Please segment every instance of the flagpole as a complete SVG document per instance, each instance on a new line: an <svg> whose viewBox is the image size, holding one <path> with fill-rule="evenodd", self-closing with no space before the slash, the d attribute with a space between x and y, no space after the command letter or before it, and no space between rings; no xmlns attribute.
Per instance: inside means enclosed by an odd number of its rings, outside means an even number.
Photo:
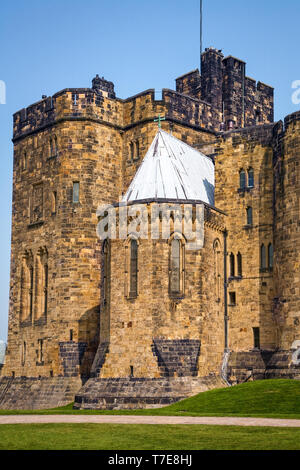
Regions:
<svg viewBox="0 0 300 470"><path fill-rule="evenodd" d="M202 23L203 11L203 0L200 0L200 70L201 68L201 57L203 49L203 38L202 40L203 34L203 27Z"/></svg>

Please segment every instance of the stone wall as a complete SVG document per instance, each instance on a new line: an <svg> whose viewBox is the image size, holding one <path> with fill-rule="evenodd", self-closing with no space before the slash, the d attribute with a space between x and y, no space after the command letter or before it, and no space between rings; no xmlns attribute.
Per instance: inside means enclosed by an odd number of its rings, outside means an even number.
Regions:
<svg viewBox="0 0 300 470"><path fill-rule="evenodd" d="M273 88L261 82L256 83L254 79L246 76L246 63L240 59L230 56L225 58L220 50L212 48L206 48L201 57L201 77L198 69L182 76L176 79L176 89L178 92L201 100L212 105L212 112L219 113L219 118L215 125L215 130L226 130L236 128L240 128L265 123L272 123L274 119L273 111L274 103L274 92Z"/></svg>
<svg viewBox="0 0 300 470"><path fill-rule="evenodd" d="M237 352L231 352L230 355L228 367L228 379L232 384L255 380L272 379L300 379L300 363L293 360L293 356L292 351L288 350L266 351L265 350L253 349L253 350Z"/></svg>
<svg viewBox="0 0 300 470"><path fill-rule="evenodd" d="M124 409L155 408L168 405L195 394L215 388L221 388L226 385L220 378L212 376L199 378L189 377L156 379L136 378L130 378L100 379L93 378L89 380L75 397L74 409Z"/></svg>
<svg viewBox="0 0 300 470"><path fill-rule="evenodd" d="M275 215L274 234L275 244L274 263L275 291L273 309L275 321L278 333L278 340L280 349L289 350L294 346L294 342L299 342L300 336L300 229L300 144L299 140L300 124L300 112L291 115L286 118L284 131L280 133L275 144L274 166L275 182L274 192L275 200Z"/></svg>
<svg viewBox="0 0 300 470"><path fill-rule="evenodd" d="M67 377L42 378L30 377L0 377L0 409L20 409L24 410L37 409L47 409L60 406L64 406L74 401L74 397L81 387L82 383L80 379Z"/></svg>
<svg viewBox="0 0 300 470"><path fill-rule="evenodd" d="M156 240L138 239L138 295L132 298L126 293L128 280L128 252L129 240L110 240L110 289L106 307L110 313L109 349L100 372L100 378L119 377L127 377L131 374L135 377L159 377L165 374L153 353L153 337L156 344L163 344L167 340L174 341L174 355L179 354L178 345L185 342L192 344L201 341L201 352L198 358L195 352L193 373L201 377L212 373L219 374L224 346L224 303L223 233L225 221L224 215L212 209L205 210L204 247L198 250L184 250L184 293L179 297L173 298L169 290L169 274L170 240L162 237ZM215 244L218 240L218 253L219 267L216 273L215 261L216 257ZM173 370L173 374L181 375L180 360ZM151 214L151 202L147 206Z"/></svg>
<svg viewBox="0 0 300 470"><path fill-rule="evenodd" d="M267 265L262 269L260 256L261 246L264 245L267 253L269 244L274 246L273 223L273 139L274 125L264 125L241 130L224 133L220 138L219 144L216 150L215 165L216 174L215 205L227 213L226 226L228 233L227 259L229 327L229 348L235 351L246 351L254 348L254 333L253 328L259 328L261 349L273 350L277 345L277 335L272 313L272 303L274 295L273 272L272 266ZM251 168L254 173L254 183L252 188L248 186L248 172ZM240 170L245 170L246 183L244 188L240 187ZM252 223L248 223L247 216L248 207L252 207ZM238 273L238 253L241 257L242 273ZM230 270L231 256L234 261L234 274Z"/></svg>
<svg viewBox="0 0 300 470"><path fill-rule="evenodd" d="M189 376L197 376L197 365L200 352L200 340L182 339L177 340L161 339L153 339L153 352L156 357L157 355L158 365L162 372L161 371L162 376L168 377L172 377L176 376L180 377Z"/></svg>
<svg viewBox="0 0 300 470"><path fill-rule="evenodd" d="M76 351L72 359L80 376L87 376L90 372L99 343L99 329L106 310L100 311L100 246L96 234L96 209L99 204L116 202L130 183L157 130L157 124L152 121L160 114L167 116L162 127L188 143L196 146L209 145L215 140L215 134L202 128L201 116L206 119L205 103L196 105L194 100L165 89L162 101L156 100L152 89L126 100L115 98L112 83L96 77L92 89L66 89L14 114L14 173L9 334L7 359L3 374L46 376L64 374L65 368L59 344L74 340L75 344L86 343L85 353L79 364ZM73 182L79 182L79 202L73 202ZM30 268L33 268L32 287L30 283ZM34 305L29 312L30 295ZM47 287L45 283L45 265L47 269ZM131 143L135 148L131 156Z"/></svg>
<svg viewBox="0 0 300 470"><path fill-rule="evenodd" d="M17 375L46 376L63 374L64 369L59 347L59 342L74 341L78 343L88 343L79 373L88 374L99 342L100 266L100 246L96 233L97 218L96 211L98 204L118 200L120 189L122 143L119 131L105 126L96 125L87 120L53 122L53 126L15 141L11 268L10 313L7 359L3 374L9 375L13 372ZM24 278L24 270L30 262L33 267L33 289ZM47 311L45 315L45 281L40 263L43 259L47 265ZM73 182L79 182L79 202L73 201ZM23 300L33 295L33 309L22 308ZM39 359L41 340L43 341L43 360ZM39 198L35 197L35 186L39 187ZM21 357L26 343L26 359ZM55 149L50 149L50 138ZM26 164L23 169L25 152ZM32 221L32 211L35 217Z"/></svg>

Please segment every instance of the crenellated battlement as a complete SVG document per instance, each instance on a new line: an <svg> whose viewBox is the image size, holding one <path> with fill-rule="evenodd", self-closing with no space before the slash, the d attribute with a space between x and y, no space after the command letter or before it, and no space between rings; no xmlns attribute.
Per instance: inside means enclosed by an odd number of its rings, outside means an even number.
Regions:
<svg viewBox="0 0 300 470"><path fill-rule="evenodd" d="M206 48L201 57L201 76L198 69L192 71L176 79L176 90L192 97L211 103L215 110L221 113L220 126L221 130L240 128L267 123L272 123L274 119L273 112L273 97L274 91L272 87L261 82L257 82L252 78L245 76L246 67L246 63L238 58L232 56L224 57L221 51L213 48Z"/></svg>
<svg viewBox="0 0 300 470"><path fill-rule="evenodd" d="M286 130L288 128L290 124L295 123L298 121L300 121L300 111L298 111L293 113L292 113L286 116L284 120L284 126Z"/></svg>
<svg viewBox="0 0 300 470"><path fill-rule="evenodd" d="M13 117L14 126L13 135L13 140L15 140L51 126L63 119L83 119L100 119L114 126L122 126L122 115L121 100L117 100L103 96L92 89L88 88L67 88L55 94L29 106L15 113Z"/></svg>
<svg viewBox="0 0 300 470"><path fill-rule="evenodd" d="M220 114L210 103L167 89L162 89L162 96L160 100L155 99L155 89L149 89L126 99L115 98L99 94L95 89L85 88L67 88L51 96L43 99L15 113L13 117L13 142L22 138L50 127L63 120L80 120L84 119L98 122L122 130L142 122L151 121L160 113L168 120L214 132L219 130Z"/></svg>
<svg viewBox="0 0 300 470"><path fill-rule="evenodd" d="M201 57L201 73L196 69L176 79L176 91L163 88L161 100L155 100L155 89L149 89L126 99L117 98L114 89L114 83L98 76L93 79L91 88L66 88L27 107L14 114L14 126L13 137L14 141L38 131L47 128L64 119L75 120L85 119L92 120L123 130L130 126L153 119L163 113L166 119L175 122L188 126L215 132L273 122L273 88L261 82L257 82L253 79L245 75L245 62L232 56L224 57L221 51L213 48L206 48Z"/></svg>

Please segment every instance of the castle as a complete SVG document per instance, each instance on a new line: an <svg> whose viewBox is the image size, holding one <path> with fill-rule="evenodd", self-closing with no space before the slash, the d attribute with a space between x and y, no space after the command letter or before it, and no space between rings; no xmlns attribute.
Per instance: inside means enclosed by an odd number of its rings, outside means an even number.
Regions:
<svg viewBox="0 0 300 470"><path fill-rule="evenodd" d="M300 112L293 113L282 122L273 123L273 88L245 75L245 62L208 47L201 56L201 75L198 69L176 79L176 91L163 88L161 99L156 99L152 88L127 99L116 98L113 83L97 76L92 80L92 88L65 89L15 113L13 134L14 152L10 300L8 342L5 364L0 376L0 408L35 408L62 405L75 400L75 408L110 408L160 406L207 389L251 379L282 377L296 378L300 373ZM98 204L116 204L126 194L153 140L164 135L171 148L181 141L187 150L210 160L214 173L214 202L179 196L175 200L167 192L163 198L154 192L144 199L148 211L157 202L176 202L181 206L204 207L204 246L198 250L187 250L183 239L173 237L142 241L128 234L126 239L101 242L96 233ZM163 116L160 132L155 120ZM127 197L133 207L140 200Z"/></svg>

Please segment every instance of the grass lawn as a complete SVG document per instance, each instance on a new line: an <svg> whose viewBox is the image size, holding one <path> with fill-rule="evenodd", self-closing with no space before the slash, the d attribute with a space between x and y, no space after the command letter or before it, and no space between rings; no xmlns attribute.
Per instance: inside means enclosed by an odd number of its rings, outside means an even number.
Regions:
<svg viewBox="0 0 300 470"><path fill-rule="evenodd" d="M180 450L300 450L300 429L260 427L185 425L152 425L88 424L20 424L16 425L0 425L0 449L11 450Z"/></svg>
<svg viewBox="0 0 300 470"><path fill-rule="evenodd" d="M148 415L223 416L235 416L291 418L296 418L300 419L300 381L296 380L276 379L249 382L232 387L212 390L202 393L169 406L157 409L137 410L72 410L72 403L64 407L48 410L0 410L0 414L120 414Z"/></svg>

